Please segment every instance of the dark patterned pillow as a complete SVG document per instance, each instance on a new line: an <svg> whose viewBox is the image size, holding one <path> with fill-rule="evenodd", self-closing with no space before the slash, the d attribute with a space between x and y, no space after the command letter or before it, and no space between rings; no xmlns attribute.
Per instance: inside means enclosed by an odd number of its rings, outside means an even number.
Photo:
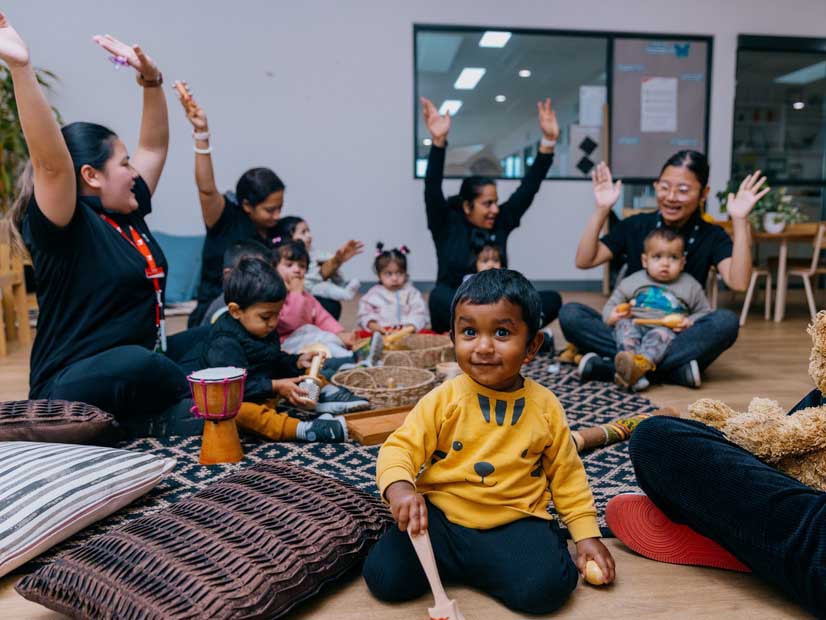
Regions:
<svg viewBox="0 0 826 620"><path fill-rule="evenodd" d="M24 441L79 444L102 443L111 443L113 436L113 416L93 406L84 403L59 400L23 400L0 402L0 441Z"/></svg>
<svg viewBox="0 0 826 620"><path fill-rule="evenodd" d="M95 538L21 580L15 588L24 597L72 617L95 618L178 619L277 618L358 563L392 520L387 509L377 498L338 481L296 466L270 459L219 480L197 494L162 511L133 521L122 529Z"/></svg>

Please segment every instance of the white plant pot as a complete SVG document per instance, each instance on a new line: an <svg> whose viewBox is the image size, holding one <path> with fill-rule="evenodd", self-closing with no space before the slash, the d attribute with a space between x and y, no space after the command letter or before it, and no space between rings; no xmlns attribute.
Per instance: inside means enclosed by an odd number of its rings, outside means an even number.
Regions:
<svg viewBox="0 0 826 620"><path fill-rule="evenodd" d="M769 212L764 214L763 223L764 230L768 233L776 234L782 232L785 228L786 224L782 213L774 212Z"/></svg>

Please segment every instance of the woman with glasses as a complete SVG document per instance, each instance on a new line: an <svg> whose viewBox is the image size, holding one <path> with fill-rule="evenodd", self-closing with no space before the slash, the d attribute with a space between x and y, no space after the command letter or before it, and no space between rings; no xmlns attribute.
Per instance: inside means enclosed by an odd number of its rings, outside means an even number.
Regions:
<svg viewBox="0 0 826 620"><path fill-rule="evenodd" d="M602 162L593 172L593 181L596 209L589 220L577 248L576 264L579 269L590 269L617 258L627 265L627 276L642 269L643 242L649 231L659 227L669 227L683 237L685 244L685 271L702 285L706 282L710 268L714 266L729 288L744 292L750 280L752 263L751 230L747 217L758 200L769 191L763 186L766 180L758 170L743 180L736 195L729 195L727 205L733 228L733 239L720 227L702 219L702 208L708 196L709 165L705 156L697 151L684 150L673 155L665 164L654 186L658 208L656 212L636 215L622 220L601 238L600 233L621 193L621 181L613 182L609 168ZM699 388L701 382L700 373L736 341L738 330L738 317L730 310L716 310L700 319L690 328L677 335L653 376L658 381ZM611 329L603 321L599 312L582 304L571 303L562 307L559 318L565 338L583 354L579 369L582 380L613 381L615 372L612 360L617 352Z"/></svg>

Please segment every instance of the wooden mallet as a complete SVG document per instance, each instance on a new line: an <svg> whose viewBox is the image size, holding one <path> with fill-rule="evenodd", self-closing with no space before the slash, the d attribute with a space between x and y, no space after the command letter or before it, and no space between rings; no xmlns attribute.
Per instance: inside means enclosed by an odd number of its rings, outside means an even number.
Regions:
<svg viewBox="0 0 826 620"><path fill-rule="evenodd" d="M434 597L434 606L427 609L431 620L464 620L464 616L459 609L455 600L448 598L440 579L429 535L426 531L414 535L407 531L426 576Z"/></svg>

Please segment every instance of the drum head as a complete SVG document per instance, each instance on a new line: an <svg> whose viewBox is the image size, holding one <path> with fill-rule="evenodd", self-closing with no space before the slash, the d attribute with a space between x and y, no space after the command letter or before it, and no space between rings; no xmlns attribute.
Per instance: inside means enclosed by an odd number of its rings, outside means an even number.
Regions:
<svg viewBox="0 0 826 620"><path fill-rule="evenodd" d="M246 374L246 370L241 368L233 367L216 367L201 370L191 373L188 378L190 381L211 383L212 382L223 382L228 380L239 379Z"/></svg>

